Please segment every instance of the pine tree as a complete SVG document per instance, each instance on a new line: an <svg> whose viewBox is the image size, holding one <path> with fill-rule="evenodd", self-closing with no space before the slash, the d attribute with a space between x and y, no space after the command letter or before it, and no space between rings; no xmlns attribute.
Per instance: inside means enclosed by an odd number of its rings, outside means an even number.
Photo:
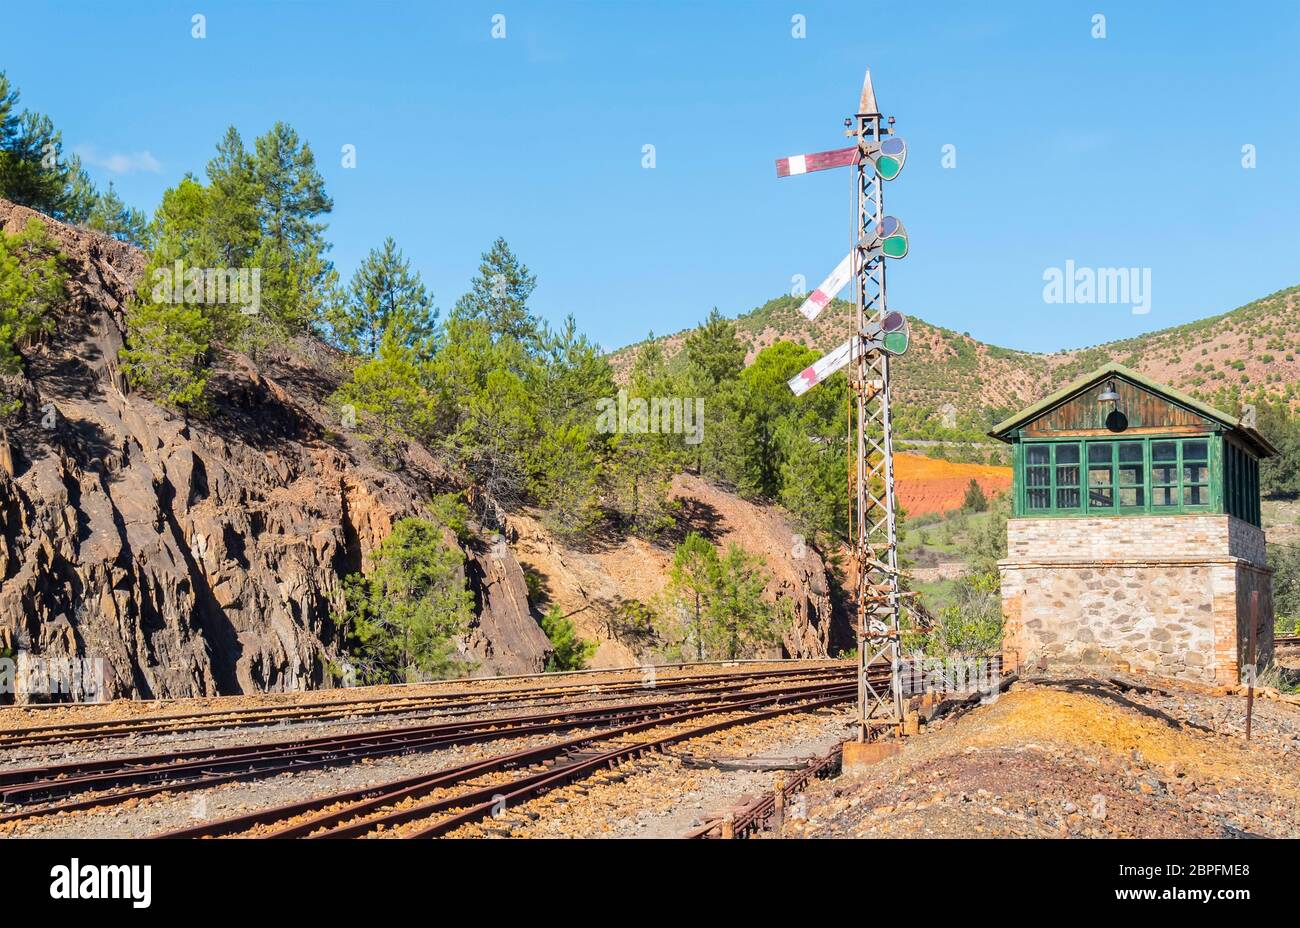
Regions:
<svg viewBox="0 0 1300 928"><path fill-rule="evenodd" d="M743 459L740 465L740 486L743 491L768 498L777 497L781 487L781 446L778 439L783 421L796 416L801 404L811 393L800 399L791 393L786 382L816 358L816 352L794 343L782 341L764 349L742 373L740 379L741 388L734 396L740 406L738 413Z"/></svg>
<svg viewBox="0 0 1300 928"><path fill-rule="evenodd" d="M483 523L495 526L505 511L528 500L531 477L526 463L538 440L538 395L531 388L533 359L520 343L511 338L495 339L485 320L469 320L451 315L441 348L431 363L433 377L455 417L442 444L477 489L476 514Z"/></svg>
<svg viewBox="0 0 1300 928"><path fill-rule="evenodd" d="M11 235L0 231L0 374L14 374L22 369L21 348L32 339L53 327L51 312L66 297L66 278L57 244L50 237L44 224L32 217L21 232ZM0 394L0 417L11 414L17 409L17 401Z"/></svg>
<svg viewBox="0 0 1300 928"><path fill-rule="evenodd" d="M587 535L600 518L599 458L596 450L597 444L590 425L574 422L566 425L552 426L542 430L532 460L532 467L535 473L533 495L545 510L543 520L552 531L566 539L579 539Z"/></svg>
<svg viewBox="0 0 1300 928"><path fill-rule="evenodd" d="M548 656L545 667L546 672L562 672L586 669L588 662L597 649L597 642L584 640L578 636L576 627L572 620L566 617L558 606L553 606L539 622L552 647L552 653Z"/></svg>
<svg viewBox="0 0 1300 928"><path fill-rule="evenodd" d="M2 162L17 136L19 113L17 106L19 99L18 91L12 86L4 72L0 70L0 162Z"/></svg>
<svg viewBox="0 0 1300 928"><path fill-rule="evenodd" d="M971 512L982 512L988 510L988 500L983 490L973 477L966 488L962 506L964 510Z"/></svg>
<svg viewBox="0 0 1300 928"><path fill-rule="evenodd" d="M684 645L693 643L696 661L705 660L706 617L718 590L720 566L716 548L697 533L691 531L675 551L670 574L670 593L689 613L689 632L683 641Z"/></svg>
<svg viewBox="0 0 1300 928"><path fill-rule="evenodd" d="M259 190L252 159L235 127L230 126L218 145L216 154L207 165L209 207L206 219L206 234L216 266L231 268L251 267L261 233L258 210Z"/></svg>
<svg viewBox="0 0 1300 928"><path fill-rule="evenodd" d="M390 236L380 249L372 249L353 275L345 302L330 311L329 320L333 341L346 351L374 358L384 337L390 337L404 347L424 347L435 334L438 313L417 272L412 274L409 262Z"/></svg>
<svg viewBox="0 0 1300 928"><path fill-rule="evenodd" d="M600 350L577 332L576 322L570 315L557 333L544 328L540 341L541 348L529 368L528 390L536 397L539 438L527 465L533 477L533 497L545 509L544 520L552 530L575 541L588 534L601 517L600 463L607 450L609 437L595 431L594 416L598 400L615 394L612 369Z"/></svg>
<svg viewBox="0 0 1300 928"><path fill-rule="evenodd" d="M132 386L169 407L200 413L206 410L205 394L216 342L233 337L243 325L243 318L235 305L184 299L185 280L175 281L176 262L180 262L183 272L218 266L219 245L212 235L210 191L191 176L166 191L146 235L151 246L144 274L132 304L127 309L127 345L121 350L122 371ZM176 289L182 290L182 300L176 300Z"/></svg>
<svg viewBox="0 0 1300 928"><path fill-rule="evenodd" d="M127 312L128 341L120 353L122 372L133 387L168 407L201 413L207 410L205 391L210 375L213 324L200 305L147 301L129 306Z"/></svg>
<svg viewBox="0 0 1300 928"><path fill-rule="evenodd" d="M319 219L333 209L309 144L301 141L293 128L279 121L267 133L256 139L251 164L260 234L252 262L262 269L263 306L268 308L274 321L292 331L303 331L315 325L338 278L325 254L329 247L323 234L326 224Z"/></svg>
<svg viewBox="0 0 1300 928"><path fill-rule="evenodd" d="M345 640L349 642L361 664L362 677L368 682L380 683L444 678L466 668L467 662L457 655L457 639L466 633L473 614L473 594L465 587L462 555L443 528L425 519L407 518L395 523L392 532L374 552L369 573L349 577L344 583L344 603L337 620Z"/></svg>
<svg viewBox="0 0 1300 928"><path fill-rule="evenodd" d="M734 322L723 317L714 306L705 322L687 336L685 344L687 367L684 381L689 393L703 401L702 440L693 449L694 466L697 473L725 479L723 463L729 437L726 426L727 412L725 402L728 392L743 368L746 349L737 336Z"/></svg>
<svg viewBox="0 0 1300 928"><path fill-rule="evenodd" d="M17 203L62 219L69 185L72 177L61 155L62 139L49 117L24 110L6 131L9 136L0 165L0 195Z"/></svg>
<svg viewBox="0 0 1300 928"><path fill-rule="evenodd" d="M771 578L762 557L750 554L734 542L722 553L698 534L691 533L676 550L669 583L664 593L656 624L661 638L668 643L673 657L684 657L692 653L696 660L715 658L731 660L754 654L780 640L782 620L790 618L787 605L774 605L764 600L762 595Z"/></svg>
<svg viewBox="0 0 1300 928"><path fill-rule="evenodd" d="M778 621L780 611L762 599L762 594L770 579L761 556L751 555L733 542L719 559L718 590L712 607L713 633L718 651L728 660L752 654L780 640Z"/></svg>
<svg viewBox="0 0 1300 928"><path fill-rule="evenodd" d="M110 183L107 190L97 196L85 223L88 228L103 232L117 239L142 248L145 244L148 220L141 211L127 206L116 193L114 186Z"/></svg>
<svg viewBox="0 0 1300 928"><path fill-rule="evenodd" d="M385 338L375 357L357 367L351 380L336 393L335 402L342 406L351 406L355 412L365 416L364 428L373 429L377 452L383 463L400 470L402 461L396 438L401 434L427 444L432 442L438 428L440 411L439 396L434 390L428 365L416 350L391 338Z"/></svg>
<svg viewBox="0 0 1300 928"><path fill-rule="evenodd" d="M704 322L686 337L685 349L689 366L701 376L702 382L712 389L739 375L744 365L746 350L744 345L737 336L735 323L721 315L715 306Z"/></svg>
<svg viewBox="0 0 1300 928"><path fill-rule="evenodd" d="M844 535L847 524L846 495L847 466L843 439L824 441L814 439L792 422L785 422L777 433L781 452L779 502L791 513L800 529L810 537L823 532Z"/></svg>
<svg viewBox="0 0 1300 928"><path fill-rule="evenodd" d="M629 412L626 423L619 423L621 430L610 444L606 468L608 495L613 508L622 514L626 525L632 532L646 536L653 536L674 524L673 513L677 505L669 498L673 476L679 471L687 453L683 436L651 431L647 413L654 398L668 398L679 392L667 369L661 347L651 336L634 357L628 388Z"/></svg>
<svg viewBox="0 0 1300 928"><path fill-rule="evenodd" d="M494 339L504 337L530 344L537 336L539 328L537 320L528 310L527 301L536 287L536 279L513 253L503 238L498 238L488 252L483 253L478 275L472 279L470 291L459 299L453 311L456 317L468 320L485 320Z"/></svg>

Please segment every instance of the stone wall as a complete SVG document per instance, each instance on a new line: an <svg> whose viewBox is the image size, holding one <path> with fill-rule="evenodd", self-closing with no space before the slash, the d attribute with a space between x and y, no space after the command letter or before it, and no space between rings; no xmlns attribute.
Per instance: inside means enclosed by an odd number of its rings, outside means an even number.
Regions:
<svg viewBox="0 0 1300 928"><path fill-rule="evenodd" d="M1264 536L1259 529L1228 515L1208 515L1151 517L1012 519L1008 524L1008 557L999 563L1006 630L1004 649L1020 661L1099 666L1209 683L1232 683L1238 679L1238 662L1246 660L1250 589L1262 591L1256 653L1262 659L1271 648L1272 607L1269 589L1271 574L1264 565Z"/></svg>
<svg viewBox="0 0 1300 928"><path fill-rule="evenodd" d="M1086 518L1020 518L1008 522L1008 559L1046 556L1088 560L1159 557L1181 557L1202 558L1235 557L1263 566L1266 562L1264 533L1257 527L1231 516L1220 514L1199 515L1129 516Z"/></svg>

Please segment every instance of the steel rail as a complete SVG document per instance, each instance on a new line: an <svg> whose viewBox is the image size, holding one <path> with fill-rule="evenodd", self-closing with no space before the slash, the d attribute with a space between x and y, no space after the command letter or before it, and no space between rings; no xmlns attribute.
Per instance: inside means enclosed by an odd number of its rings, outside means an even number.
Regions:
<svg viewBox="0 0 1300 928"><path fill-rule="evenodd" d="M326 828L321 837L349 837L372 831L380 824L393 825L439 811L466 805L491 808L491 801L505 790L546 789L559 777L592 770L625 750L642 751L670 740L662 739L603 752L593 761L584 760L541 771L530 772L506 784L482 787L447 798L394 811L375 819L354 820L394 804L510 767L533 766L570 757L592 744L699 717L749 709L760 705L824 697L820 703L798 703L798 712L852 699L856 686L851 679L844 682L781 690L764 694L739 694L748 697L731 703L712 705L675 713L455 767L429 775L413 777L373 787L324 796L164 834L157 837L211 837L242 833L258 827L287 823L262 837L305 837ZM727 720L721 727L757 720L752 713L737 720ZM291 821L306 814L308 819ZM826 692L835 695L825 700Z"/></svg>
<svg viewBox="0 0 1300 928"><path fill-rule="evenodd" d="M787 800L805 789L812 780L833 775L842 765L843 743L837 745L826 754L811 761L791 778L782 789L783 799ZM748 804L733 817L734 838L742 838L767 828L776 808L774 790ZM721 838L723 819L714 818L684 836L689 839Z"/></svg>
<svg viewBox="0 0 1300 928"><path fill-rule="evenodd" d="M837 695L809 702L778 707L672 734L650 741L608 751L592 759L563 769L539 780L532 779L510 792L467 809L406 837L413 838L428 838L440 836L458 828L490 816L499 801L512 802L530 799L587 775L602 767L636 757L651 751L659 751L671 744L704 736L722 730L796 712L808 711L851 701L856 698L856 683L843 686Z"/></svg>
<svg viewBox="0 0 1300 928"><path fill-rule="evenodd" d="M391 696L354 700L339 700L305 706L253 707L148 717L135 720L112 719L62 723L0 730L0 748L34 746L158 733L178 733L263 726L291 721L315 721L405 713L427 709L476 709L488 702L525 702L585 693L613 694L647 688L641 681L614 681L607 683L589 683L539 689L520 688L426 694L422 696ZM837 669L833 666L802 667L764 671L704 674L671 678L654 683L655 690L683 690L713 682L806 675Z"/></svg>
<svg viewBox="0 0 1300 928"><path fill-rule="evenodd" d="M225 749L243 754L224 762L203 751L188 753L208 755L206 760L181 759L181 763L166 763L167 755L129 759L125 762L103 761L11 772L5 776L26 775L27 781L2 791L6 801L36 802L100 788L110 789L135 783L148 784L141 787L97 795L88 799L26 810L0 816L0 824L60 812L70 812L170 792L202 788L220 784L349 763L362 758L429 750L442 746L558 732L575 728L596 727L662 715L688 707L701 705L714 712L753 696L799 693L822 684L801 684L796 687L785 686L774 690L740 690L609 707L480 720L471 726L461 723L416 729L398 729L337 738ZM82 771L78 777L79 767L100 768L117 763L116 769Z"/></svg>
<svg viewBox="0 0 1300 928"><path fill-rule="evenodd" d="M343 735L326 735L315 738L266 743L203 748L181 751L90 761L79 761L0 772L0 798L8 799L10 791L2 789L36 781L57 780L61 783L91 775L120 771L135 777L156 769L176 770L182 762L201 761L200 765L229 760L256 760L273 754L319 747L330 748L381 738L471 732L487 726L492 728L550 720L579 719L698 700L706 697L740 691L755 684L747 679L701 689L697 694L672 700L661 699L650 702L541 711L529 714L448 722L413 727L409 726ZM814 672L799 677L821 678L838 676L849 672L845 669L834 673Z"/></svg>

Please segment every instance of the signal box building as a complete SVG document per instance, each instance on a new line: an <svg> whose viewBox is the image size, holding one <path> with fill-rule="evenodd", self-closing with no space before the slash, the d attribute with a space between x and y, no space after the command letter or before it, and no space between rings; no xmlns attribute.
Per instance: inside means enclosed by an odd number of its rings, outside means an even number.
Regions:
<svg viewBox="0 0 1300 928"><path fill-rule="evenodd" d="M1253 593L1259 593L1255 619L1255 660L1261 666L1272 654L1273 605L1260 514L1259 461L1277 453L1266 439L1245 422L1117 364L1108 364L998 425L989 435L1013 445L1014 513L1008 524L1008 554L999 562L1007 655L1028 663L1099 665L1212 684L1236 683L1249 660Z"/></svg>

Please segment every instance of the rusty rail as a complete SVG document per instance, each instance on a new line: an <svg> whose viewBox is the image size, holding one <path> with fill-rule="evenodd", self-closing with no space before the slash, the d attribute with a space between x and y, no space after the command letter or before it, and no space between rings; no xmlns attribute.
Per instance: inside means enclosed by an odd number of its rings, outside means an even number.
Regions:
<svg viewBox="0 0 1300 928"><path fill-rule="evenodd" d="M287 706L259 706L154 716L131 720L108 719L47 724L0 730L0 748L43 746L90 740L112 739L142 734L185 734L190 732L258 727L289 722L312 722L425 712L480 711L486 704L528 702L586 694L610 696L647 689L641 681L610 681L602 683L577 683L551 687L453 691L415 696L390 695ZM689 689L717 683L748 679L772 679L820 674L840 669L834 664L821 663L766 671L720 672L673 677L654 683L657 691Z"/></svg>
<svg viewBox="0 0 1300 928"><path fill-rule="evenodd" d="M733 810L724 816L713 819L683 836L689 839L717 839L723 837L724 831L729 830L733 838L745 838L762 831L766 831L780 815L777 810L786 808L790 799L803 790L815 779L823 779L836 775L842 766L843 744L838 744L824 755L814 759L771 792L757 799L738 810Z"/></svg>
<svg viewBox="0 0 1300 928"><path fill-rule="evenodd" d="M699 694L614 706L558 710L513 717L501 717L320 738L99 761L77 762L0 773L0 795L6 803L34 803L102 790L90 798L1 815L0 824L57 812L70 812L155 795L354 762L358 759L431 750L452 745L648 721L655 725L662 716L698 709L713 713L758 697L787 698L828 684L786 678L774 689L747 690L755 681L743 680ZM851 679L851 667L819 675L844 684Z"/></svg>
<svg viewBox="0 0 1300 928"><path fill-rule="evenodd" d="M523 801L631 758L662 750L665 746L728 728L794 712L808 711L853 700L857 684L849 681L768 693L730 703L671 714L537 748L523 750L422 777L410 778L367 789L348 791L163 834L157 837L211 837L244 833L258 827L279 826L257 837L359 837L381 828L387 829L450 811L454 812L407 837L434 837L492 815L499 804ZM551 766L527 772L508 782L474 788L450 797L425 802L408 802L448 787L462 784L484 774L526 765L533 768L550 762ZM744 715L644 741L603 748L594 745L663 726L737 710ZM380 812L378 817L362 818Z"/></svg>

